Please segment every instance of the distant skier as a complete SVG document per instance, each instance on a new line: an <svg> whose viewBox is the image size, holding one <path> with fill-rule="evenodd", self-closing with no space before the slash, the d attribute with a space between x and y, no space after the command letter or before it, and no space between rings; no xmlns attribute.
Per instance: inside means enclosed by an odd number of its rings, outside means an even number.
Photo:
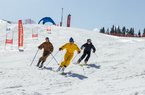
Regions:
<svg viewBox="0 0 145 95"><path fill-rule="evenodd" d="M44 49L42 57L40 57L38 63L37 62L37 67L42 68L43 66L44 61L45 62L47 58L53 51L53 46L51 42L50 42L48 37L45 38L45 42L43 42L39 47L38 45L38 49L41 49L39 50ZM40 65L40 63L41 63L41 64Z"/></svg>
<svg viewBox="0 0 145 95"><path fill-rule="evenodd" d="M77 51L79 55L80 51L79 47L75 44L74 45L74 41L72 37L69 39L69 43L67 43L61 47L60 46L59 51L66 49L66 52L64 57L64 61L62 62L61 63L57 71L61 71L64 72L64 69L70 64L71 60L73 57L75 51Z"/></svg>
<svg viewBox="0 0 145 95"><path fill-rule="evenodd" d="M91 49L93 49L93 53L95 53L96 50L93 44L92 44L91 39L87 39L87 43L83 44L81 47L82 50L84 48L83 55L79 59L77 62L79 64L85 58L85 61L84 61L86 65L91 55ZM86 57L87 56L87 57ZM85 57L86 57L86 58Z"/></svg>

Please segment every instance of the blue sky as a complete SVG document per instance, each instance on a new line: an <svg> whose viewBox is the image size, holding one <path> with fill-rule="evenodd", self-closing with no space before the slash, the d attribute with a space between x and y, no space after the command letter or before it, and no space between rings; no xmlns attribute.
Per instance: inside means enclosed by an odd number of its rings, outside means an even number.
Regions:
<svg viewBox="0 0 145 95"><path fill-rule="evenodd" d="M106 28L111 27L114 23L114 25L127 26L128 28L133 27L134 27L137 32L140 28L142 31L144 27L145 29L145 10L144 12L145 6L145 0L1 0L0 3L0 19L4 19L13 21L17 21L19 19L23 19L30 18L36 21L37 22L43 17L44 17L48 16L53 18L56 23L60 23L61 13L61 8L64 8L64 14L63 25L66 26L66 19L68 14L71 14L72 16L71 27L76 27L88 29L92 29L97 27L99 28L105 26Z"/></svg>

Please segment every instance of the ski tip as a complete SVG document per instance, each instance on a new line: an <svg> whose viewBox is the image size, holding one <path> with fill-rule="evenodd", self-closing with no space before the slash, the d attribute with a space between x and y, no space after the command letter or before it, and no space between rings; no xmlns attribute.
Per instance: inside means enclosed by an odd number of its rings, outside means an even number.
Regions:
<svg viewBox="0 0 145 95"><path fill-rule="evenodd" d="M62 72L61 75L66 75L71 74L71 72Z"/></svg>

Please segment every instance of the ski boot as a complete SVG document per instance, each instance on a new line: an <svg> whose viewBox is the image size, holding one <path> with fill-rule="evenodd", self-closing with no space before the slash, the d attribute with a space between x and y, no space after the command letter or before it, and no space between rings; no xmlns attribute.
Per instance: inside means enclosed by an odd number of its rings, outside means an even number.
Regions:
<svg viewBox="0 0 145 95"><path fill-rule="evenodd" d="M77 62L77 64L80 64L81 60L80 58Z"/></svg>

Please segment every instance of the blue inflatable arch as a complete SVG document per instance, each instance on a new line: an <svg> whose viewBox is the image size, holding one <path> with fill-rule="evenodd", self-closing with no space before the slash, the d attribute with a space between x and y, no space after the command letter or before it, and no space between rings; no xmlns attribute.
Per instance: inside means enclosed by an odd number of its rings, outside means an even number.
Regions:
<svg viewBox="0 0 145 95"><path fill-rule="evenodd" d="M42 24L44 24L48 22L53 23L51 24L56 25L54 21L49 17L45 17L41 19L38 23L39 25L42 21Z"/></svg>

